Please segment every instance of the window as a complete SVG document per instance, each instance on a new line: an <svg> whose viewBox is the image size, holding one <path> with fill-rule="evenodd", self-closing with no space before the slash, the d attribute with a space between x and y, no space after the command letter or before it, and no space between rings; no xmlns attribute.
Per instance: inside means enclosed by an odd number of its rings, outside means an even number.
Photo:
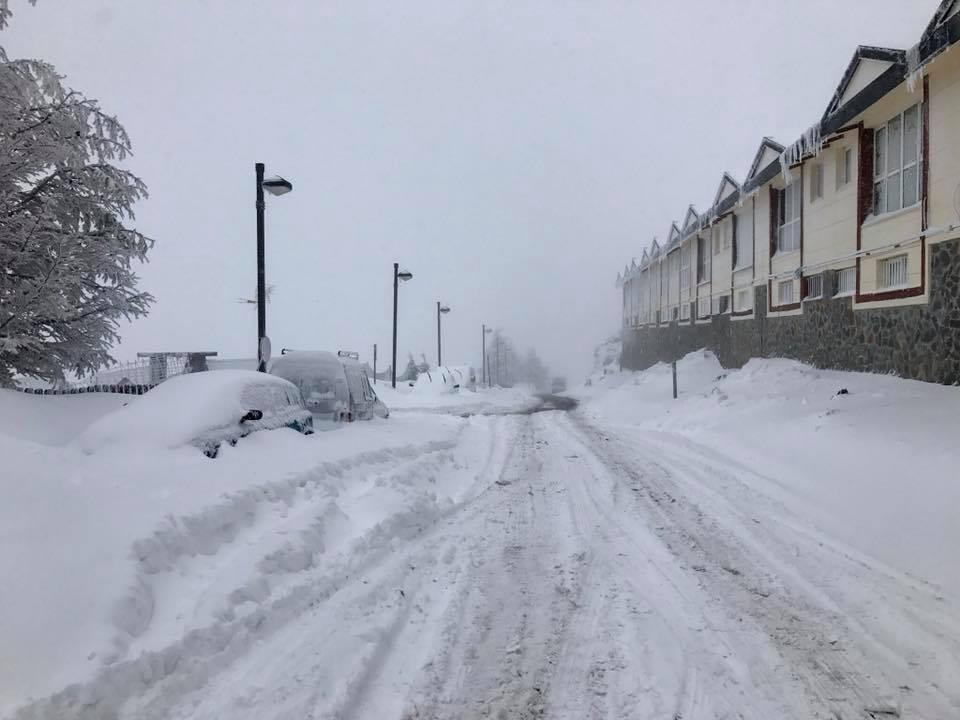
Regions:
<svg viewBox="0 0 960 720"><path fill-rule="evenodd" d="M680 256L680 289L687 289L690 284L690 251L691 249L689 244L685 244L681 247Z"/></svg>
<svg viewBox="0 0 960 720"><path fill-rule="evenodd" d="M680 307L680 320L689 320L690 314L690 303L682 303Z"/></svg>
<svg viewBox="0 0 960 720"><path fill-rule="evenodd" d="M753 305L753 293L751 288L746 288L737 291L736 296L735 310L738 312L742 312L751 310Z"/></svg>
<svg viewBox="0 0 960 720"><path fill-rule="evenodd" d="M873 212L875 216L909 207L917 203L920 196L920 175L919 171L920 147L920 120L919 105L915 105L890 120L887 124L876 129L874 137L874 167Z"/></svg>
<svg viewBox="0 0 960 720"><path fill-rule="evenodd" d="M697 240L697 283L707 281L709 273L709 245L706 238L698 237Z"/></svg>
<svg viewBox="0 0 960 720"><path fill-rule="evenodd" d="M777 252L783 252L797 251L800 247L801 229L800 223L802 190L800 182L794 181L778 192L779 202L779 221L777 241Z"/></svg>
<svg viewBox="0 0 960 720"><path fill-rule="evenodd" d="M719 227L715 226L712 230L713 246L713 255L719 255L721 248L721 233Z"/></svg>
<svg viewBox="0 0 960 720"><path fill-rule="evenodd" d="M906 285L907 281L907 255L903 254L895 257L879 260L877 266L877 283L878 287L883 289L894 288Z"/></svg>
<svg viewBox="0 0 960 720"><path fill-rule="evenodd" d="M794 284L793 280L785 280L778 283L778 305L788 305L794 303Z"/></svg>
<svg viewBox="0 0 960 720"><path fill-rule="evenodd" d="M713 314L723 314L729 311L729 295L722 295L713 299Z"/></svg>
<svg viewBox="0 0 960 720"><path fill-rule="evenodd" d="M707 296L698 298L698 305L697 316L700 318L706 318L710 316L710 300L709 296Z"/></svg>
<svg viewBox="0 0 960 720"><path fill-rule="evenodd" d="M823 165L819 163L811 165L810 182L810 201L812 202L823 197Z"/></svg>
<svg viewBox="0 0 960 720"><path fill-rule="evenodd" d="M845 295L855 293L856 289L856 267L851 267L839 271L837 277L837 295Z"/></svg>
<svg viewBox="0 0 960 720"><path fill-rule="evenodd" d="M806 294L805 299L814 299L822 297L823 291L822 275L814 275L806 277Z"/></svg>
<svg viewBox="0 0 960 720"><path fill-rule="evenodd" d="M736 263L736 268L750 267L753 263L753 215L752 211L737 215L737 229L735 241Z"/></svg>
<svg viewBox="0 0 960 720"><path fill-rule="evenodd" d="M726 250L730 249L731 243L731 236L732 222L733 221L722 223L721 230L723 246L723 249Z"/></svg>
<svg viewBox="0 0 960 720"><path fill-rule="evenodd" d="M838 152L837 159L837 177L836 186L838 190L850 183L853 178L853 152L852 148L843 148Z"/></svg>
<svg viewBox="0 0 960 720"><path fill-rule="evenodd" d="M668 267L667 288L668 300L671 290L677 287L677 283L681 273L680 268L680 257L681 251L673 251L668 257Z"/></svg>

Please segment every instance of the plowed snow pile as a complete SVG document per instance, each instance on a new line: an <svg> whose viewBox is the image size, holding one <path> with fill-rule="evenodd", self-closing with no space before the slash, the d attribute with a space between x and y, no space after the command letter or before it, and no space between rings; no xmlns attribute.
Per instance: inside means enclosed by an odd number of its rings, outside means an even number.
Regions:
<svg viewBox="0 0 960 720"><path fill-rule="evenodd" d="M103 414L140 398L114 395L35 396L0 390L0 498L0 718L30 698L48 695L73 683L89 681L105 668L130 664L132 675L164 673L163 667L190 653L180 640L192 632L194 643L228 643L260 610L291 592L297 573L311 567L319 557L351 556L360 546L368 552L420 522L426 522L463 494L474 480L454 448L465 433L484 432L485 418L465 420L439 414L357 423L307 437L286 429L255 433L232 447L224 445L215 461L190 446L170 451L159 446L113 447L89 456L73 438ZM165 648L159 670L149 652Z"/></svg>
<svg viewBox="0 0 960 720"><path fill-rule="evenodd" d="M795 361L780 359L755 359L739 370L724 370L711 352L686 355L678 364L679 398L673 401L670 365L660 364L643 372L594 376L592 385L579 390L585 413L607 425L650 438L681 435L737 461L753 472L744 474L764 492L776 495L849 544L903 571L942 586L960 600L960 564L955 557L960 540L957 510L960 506L960 445L957 441L957 420L960 416L960 389L872 374L819 370Z"/></svg>

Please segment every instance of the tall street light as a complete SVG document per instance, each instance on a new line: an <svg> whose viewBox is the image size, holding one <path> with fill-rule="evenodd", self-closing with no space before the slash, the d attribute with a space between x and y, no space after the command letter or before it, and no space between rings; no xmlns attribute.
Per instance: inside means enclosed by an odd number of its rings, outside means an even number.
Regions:
<svg viewBox="0 0 960 720"><path fill-rule="evenodd" d="M396 387L397 347L398 287L399 281L407 281L413 278L413 274L408 271L399 271L399 263L393 263L393 327L392 350L392 361L391 374L392 388Z"/></svg>
<svg viewBox="0 0 960 720"><path fill-rule="evenodd" d="M487 365L487 357L485 347L486 335L493 331L484 324L483 323L482 338L482 383L489 387L489 369Z"/></svg>
<svg viewBox="0 0 960 720"><path fill-rule="evenodd" d="M264 199L264 190L275 196L286 194L292 190L292 183L278 176L264 178L265 167L263 163L255 163L256 181L256 212L257 234L257 269L258 275L257 286L258 330L257 352L258 360L258 371L266 373L266 365L270 355L270 344L266 334L266 297L265 264L264 215L265 206Z"/></svg>
<svg viewBox="0 0 960 720"><path fill-rule="evenodd" d="M438 362L437 364L438 368L442 365L441 348L441 316L450 312L450 308L448 306L442 305L440 301L437 301L437 350Z"/></svg>

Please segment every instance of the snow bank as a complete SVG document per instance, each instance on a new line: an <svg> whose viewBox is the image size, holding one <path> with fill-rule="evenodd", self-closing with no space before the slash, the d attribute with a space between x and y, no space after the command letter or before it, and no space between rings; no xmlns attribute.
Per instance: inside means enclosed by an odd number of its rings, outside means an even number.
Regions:
<svg viewBox="0 0 960 720"><path fill-rule="evenodd" d="M779 359L751 360L742 370L724 370L711 352L692 353L678 363L679 400L672 399L670 366L660 364L644 372L611 374L578 391L584 411L596 420L626 432L678 434L691 439L740 464L742 480L791 503L837 537L888 564L941 586L960 599L960 566L953 551L960 546L960 526L956 521L956 510L960 505L960 447L956 440L956 420L960 415L960 389L879 375L814 369L799 362Z"/></svg>
<svg viewBox="0 0 960 720"><path fill-rule="evenodd" d="M292 431L255 433L211 461L191 446L170 450L147 446L118 446L111 453L84 454L77 442L54 448L1 432L0 517L0 718L25 701L124 666L142 684L187 652L182 646L170 651L171 642L203 629L194 641L225 642L264 603L277 602L285 579L335 546L335 538L362 537L381 521L443 502L434 485L423 491L424 478L440 475L429 463L457 463L445 457L469 422L451 416L424 415L350 424L334 431L305 436ZM66 400L98 405L97 395L28 398L37 402ZM287 513L303 512L302 532L288 533ZM0 414L8 425L8 410L19 405L4 392ZM371 494L360 512L354 498L358 488L368 488ZM124 397L130 410L162 389L163 385L141 398ZM271 518L284 518L283 532L268 533ZM93 417L96 408L75 411L76 417ZM420 463L419 476L404 469L411 463ZM120 691L112 685L96 692Z"/></svg>
<svg viewBox="0 0 960 720"><path fill-rule="evenodd" d="M0 434L45 445L62 445L73 439L97 419L121 407L137 397L108 393L95 393L76 395L56 395L46 396L27 394L12 390L0 389Z"/></svg>
<svg viewBox="0 0 960 720"><path fill-rule="evenodd" d="M485 388L479 387L475 390L464 387L453 393L449 387L442 384L442 378L438 378L435 384L422 384L419 380L415 386L399 385L395 390L387 383L379 383L374 386L376 393L392 411L427 411L457 414L488 414L496 412L505 412L518 411L531 407L537 403L533 388L526 386L519 386L511 388Z"/></svg>

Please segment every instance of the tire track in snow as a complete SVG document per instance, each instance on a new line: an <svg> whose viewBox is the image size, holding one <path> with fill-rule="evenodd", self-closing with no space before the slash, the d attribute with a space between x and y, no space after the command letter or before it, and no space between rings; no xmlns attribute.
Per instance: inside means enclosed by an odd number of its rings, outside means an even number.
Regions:
<svg viewBox="0 0 960 720"><path fill-rule="evenodd" d="M943 612L943 605L913 581L904 589L886 572L861 558L855 559L789 515L785 509L741 484L718 457L701 455L687 442L649 442L646 435L631 435L629 447L577 417L577 427L611 466L635 489L634 507L652 524L677 558L700 574L705 590L721 599L763 631L775 644L785 666L805 687L807 708L799 705L797 711L835 713L843 717L859 717L865 708L901 704L926 717L946 717L959 712L956 672L960 658L958 633L944 643L943 627L957 628L956 615ZM878 605L895 618L897 648L884 646L863 627L869 615L876 615ZM941 618L941 633L931 633L924 623L911 624L908 615L918 608ZM906 651L902 627L914 626ZM921 658L926 669L918 673Z"/></svg>

